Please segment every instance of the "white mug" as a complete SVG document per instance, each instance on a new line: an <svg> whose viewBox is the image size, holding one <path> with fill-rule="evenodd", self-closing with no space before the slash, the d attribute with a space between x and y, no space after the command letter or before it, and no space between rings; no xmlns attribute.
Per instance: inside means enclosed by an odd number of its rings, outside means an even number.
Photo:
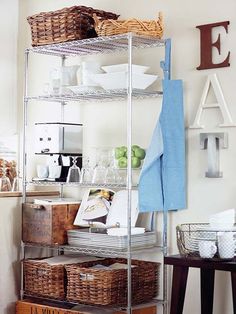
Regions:
<svg viewBox="0 0 236 314"><path fill-rule="evenodd" d="M199 241L199 252L201 257L204 258L212 258L215 254L217 250L217 248L215 244L215 242L211 241Z"/></svg>
<svg viewBox="0 0 236 314"><path fill-rule="evenodd" d="M58 165L49 165L49 178L55 179L60 177L61 173L62 166Z"/></svg>
<svg viewBox="0 0 236 314"><path fill-rule="evenodd" d="M234 258L235 252L235 245L236 243L234 237L234 232L218 232L217 237L218 245L219 257L229 259Z"/></svg>
<svg viewBox="0 0 236 314"><path fill-rule="evenodd" d="M37 177L40 178L47 178L49 174L49 170L47 165L37 165L36 167L37 173Z"/></svg>

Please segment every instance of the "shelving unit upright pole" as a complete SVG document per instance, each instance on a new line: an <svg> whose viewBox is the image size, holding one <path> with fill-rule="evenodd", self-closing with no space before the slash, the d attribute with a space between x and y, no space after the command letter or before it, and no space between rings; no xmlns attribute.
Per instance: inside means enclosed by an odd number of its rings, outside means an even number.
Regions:
<svg viewBox="0 0 236 314"><path fill-rule="evenodd" d="M23 105L24 103L23 112L23 128L22 151L23 158L22 163L22 190L22 198L23 204L26 200L26 194L27 184L26 179L27 175L26 171L27 167L27 161L26 142L26 134L28 114L28 98L27 100L28 94L28 74L29 54L29 50L27 49L26 48L24 57L25 57L24 77L24 86Z"/></svg>
<svg viewBox="0 0 236 314"><path fill-rule="evenodd" d="M128 292L127 313L130 314L132 313L132 284L131 275L132 277L131 270L131 257L132 259L131 252L131 213L132 181L132 177L131 156L132 134L132 33L128 33L128 79L127 112L127 151L128 155L127 174L127 185L128 201L127 205L128 207L127 211L128 233L127 261L128 267L127 275L128 277Z"/></svg>
<svg viewBox="0 0 236 314"><path fill-rule="evenodd" d="M170 80L171 78L171 73L170 69L171 63L171 40L166 38L165 43L165 60L160 62L160 65L163 71L164 75L164 80ZM168 306L167 302L168 294L168 286L167 277L168 275L167 271L167 267L164 263L164 259L163 261L163 310L163 314L168 314ZM167 228L168 226L168 209L164 208L163 211L163 233L162 231L163 237L163 255L166 256L168 252Z"/></svg>
<svg viewBox="0 0 236 314"><path fill-rule="evenodd" d="M65 106L68 104L64 101L62 101L61 104L61 121L59 122L64 122L64 120ZM64 67L66 62L66 57L67 56L63 55L61 57L61 66ZM62 184L60 184L60 197L62 198L64 195L64 185Z"/></svg>

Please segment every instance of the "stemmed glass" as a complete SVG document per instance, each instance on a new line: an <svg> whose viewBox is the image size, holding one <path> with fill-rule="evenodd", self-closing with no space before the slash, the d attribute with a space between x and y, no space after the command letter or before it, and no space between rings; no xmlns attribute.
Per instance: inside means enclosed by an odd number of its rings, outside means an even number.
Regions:
<svg viewBox="0 0 236 314"><path fill-rule="evenodd" d="M91 163L89 157L84 157L83 160L83 166L81 170L81 174L80 183L90 183L92 182L93 174L93 168L91 167Z"/></svg>
<svg viewBox="0 0 236 314"><path fill-rule="evenodd" d="M81 172L80 174L80 169L76 164L76 163L78 156L73 156L72 159L72 163L73 163L71 167L69 169L66 182L68 183L73 182L80 182Z"/></svg>
<svg viewBox="0 0 236 314"><path fill-rule="evenodd" d="M92 181L92 183L99 184L104 184L105 180L106 169L108 164L108 156L107 151L103 151L102 149L97 149L96 159L96 164L94 170Z"/></svg>
<svg viewBox="0 0 236 314"><path fill-rule="evenodd" d="M16 176L14 178L12 184L11 190L12 192L17 191L21 190L20 189L20 184L19 179L20 179L19 175L19 171Z"/></svg>
<svg viewBox="0 0 236 314"><path fill-rule="evenodd" d="M115 165L115 161L113 149L108 152L108 167L106 168L105 177L105 183L108 184L115 184L115 183L119 184L121 180L120 176L117 169L116 169Z"/></svg>
<svg viewBox="0 0 236 314"><path fill-rule="evenodd" d="M9 178L7 177L6 172L7 171L5 163L4 162L2 169L2 177L0 179L0 191L11 191L11 183Z"/></svg>

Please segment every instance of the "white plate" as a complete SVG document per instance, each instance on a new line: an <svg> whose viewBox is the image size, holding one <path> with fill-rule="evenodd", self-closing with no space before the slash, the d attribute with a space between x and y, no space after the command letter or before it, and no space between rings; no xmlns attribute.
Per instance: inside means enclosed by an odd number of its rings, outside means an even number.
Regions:
<svg viewBox="0 0 236 314"><path fill-rule="evenodd" d="M78 94L85 92L93 92L99 90L101 90L101 87L97 86L96 87L94 86L87 86L83 85L80 85L76 86L67 86L67 88L73 92L73 93Z"/></svg>

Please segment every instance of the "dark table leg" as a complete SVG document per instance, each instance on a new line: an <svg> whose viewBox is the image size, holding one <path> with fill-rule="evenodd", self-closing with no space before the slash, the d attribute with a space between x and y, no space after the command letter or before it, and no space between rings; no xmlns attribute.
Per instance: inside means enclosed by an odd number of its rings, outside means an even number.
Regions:
<svg viewBox="0 0 236 314"><path fill-rule="evenodd" d="M201 314L212 314L213 310L213 302L214 290L214 286L215 270L213 269L205 269L201 268Z"/></svg>
<svg viewBox="0 0 236 314"><path fill-rule="evenodd" d="M186 286L188 274L188 270L189 268L185 266L174 266L173 269L172 288L171 301L171 305L170 314L182 314L183 312L184 300L185 296Z"/></svg>
<svg viewBox="0 0 236 314"><path fill-rule="evenodd" d="M232 270L231 275L232 291L233 300L233 304L234 314L236 314L236 272L233 272Z"/></svg>

